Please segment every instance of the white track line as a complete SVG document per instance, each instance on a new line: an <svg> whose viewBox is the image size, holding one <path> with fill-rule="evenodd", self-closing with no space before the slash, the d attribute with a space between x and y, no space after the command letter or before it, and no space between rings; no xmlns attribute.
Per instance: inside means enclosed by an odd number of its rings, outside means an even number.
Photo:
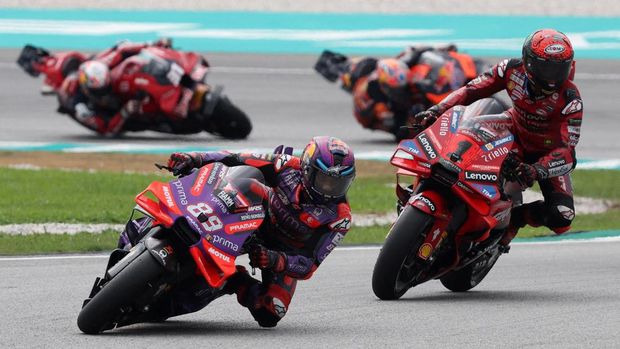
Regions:
<svg viewBox="0 0 620 349"><path fill-rule="evenodd" d="M65 255L43 256L6 257L0 257L0 262L21 261L57 260L86 259L105 259L110 256L107 254L93 254L89 255ZM577 239L569 240L530 242L514 242L515 245L537 245L560 244L589 243L599 243L620 242L620 236L613 237L607 237L587 239ZM379 250L382 247L378 245L371 245L369 246L349 246L336 248L335 251L345 252L354 251Z"/></svg>

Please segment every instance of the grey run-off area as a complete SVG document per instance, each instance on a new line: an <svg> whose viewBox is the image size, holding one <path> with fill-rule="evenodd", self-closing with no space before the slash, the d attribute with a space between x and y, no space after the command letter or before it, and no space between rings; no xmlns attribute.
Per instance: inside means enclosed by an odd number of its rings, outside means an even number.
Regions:
<svg viewBox="0 0 620 349"><path fill-rule="evenodd" d="M99 336L82 336L75 323L83 298L87 296L95 277L102 273L107 261L104 256L78 257L39 260L0 258L0 297L3 301L3 310L0 314L2 346L6 348L63 348L168 347L172 343L176 347L268 348L275 347L316 348L354 347L361 348L525 348L617 348L619 344L620 305L620 275L616 267L620 265L619 240L602 243L590 242L555 244L515 245L508 255L503 255L485 280L471 292L450 293L437 281L426 283L409 291L400 301L384 302L377 300L372 293L370 280L378 249L337 249L310 280L300 282L287 315L275 329L260 329L247 311L230 296L219 299L198 313L182 316L160 324L135 325Z"/></svg>

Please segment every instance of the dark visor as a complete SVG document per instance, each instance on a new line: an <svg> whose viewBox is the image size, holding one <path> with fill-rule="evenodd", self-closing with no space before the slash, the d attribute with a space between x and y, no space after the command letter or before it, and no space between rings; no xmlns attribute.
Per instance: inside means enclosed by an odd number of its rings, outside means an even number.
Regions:
<svg viewBox="0 0 620 349"><path fill-rule="evenodd" d="M546 82L553 83L558 83L562 82L567 79L570 71L571 65L572 60L558 62L558 61L543 60L537 59L532 59L531 63L532 74L541 80Z"/></svg>
<svg viewBox="0 0 620 349"><path fill-rule="evenodd" d="M354 175L341 176L337 177L329 175L319 170L317 170L315 175L313 188L318 192L327 197L340 197L345 195L354 178Z"/></svg>

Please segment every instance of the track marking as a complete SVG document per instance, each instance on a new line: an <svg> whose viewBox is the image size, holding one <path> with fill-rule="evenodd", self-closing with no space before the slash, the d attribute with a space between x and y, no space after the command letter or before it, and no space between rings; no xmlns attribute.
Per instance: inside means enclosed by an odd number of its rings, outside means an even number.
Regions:
<svg viewBox="0 0 620 349"><path fill-rule="evenodd" d="M0 262L21 261L59 260L84 259L104 259L109 257L109 254L93 254L91 255L69 255L47 256L42 256L6 257L0 257ZM615 236L611 237L606 237L586 239L576 239L552 241L516 241L512 243L515 245L537 245L560 244L589 243L599 243L620 242L620 236ZM334 251L346 252L355 251L380 250L381 246L379 245L371 245L367 246L352 246L338 247Z"/></svg>

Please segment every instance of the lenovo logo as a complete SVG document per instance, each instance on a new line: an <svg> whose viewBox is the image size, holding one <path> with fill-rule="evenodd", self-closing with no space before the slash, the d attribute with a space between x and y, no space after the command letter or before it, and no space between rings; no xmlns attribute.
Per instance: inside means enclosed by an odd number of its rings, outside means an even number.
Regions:
<svg viewBox="0 0 620 349"><path fill-rule="evenodd" d="M465 171L465 179L468 180L480 181L489 182L495 182L499 179L497 175L493 173L481 172L477 172Z"/></svg>

